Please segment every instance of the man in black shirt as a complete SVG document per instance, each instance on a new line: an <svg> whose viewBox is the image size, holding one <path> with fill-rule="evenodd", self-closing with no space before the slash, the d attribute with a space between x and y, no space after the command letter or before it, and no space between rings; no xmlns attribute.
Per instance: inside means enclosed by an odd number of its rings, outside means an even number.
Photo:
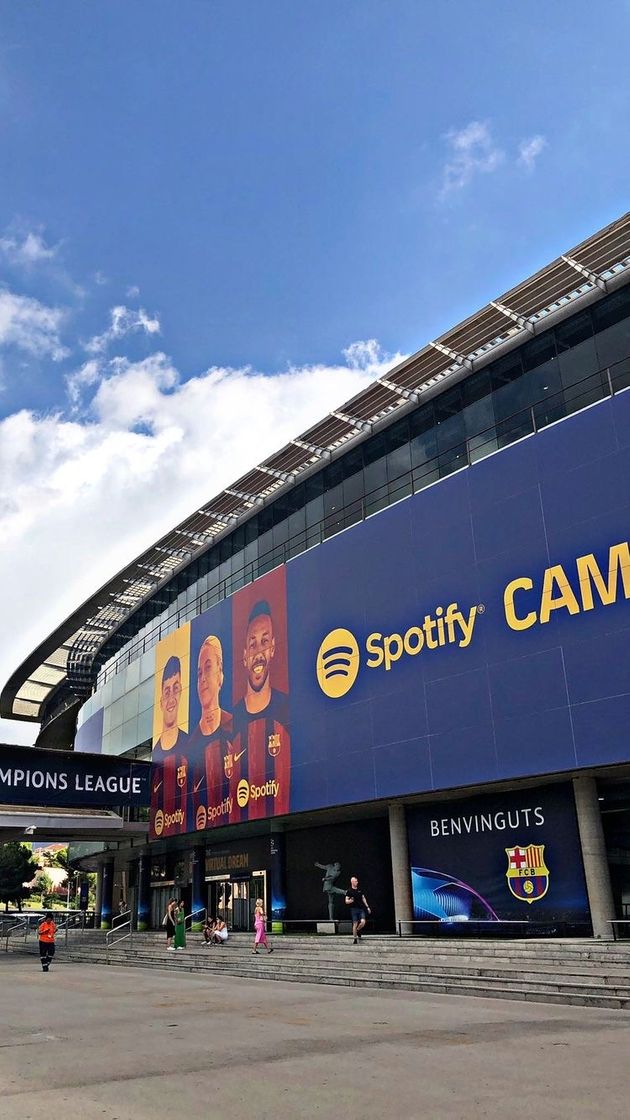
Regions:
<svg viewBox="0 0 630 1120"><path fill-rule="evenodd" d="M369 906L356 877L352 877L350 886L346 893L345 901L351 908L353 943L356 944L360 942L361 938L361 933L366 923L366 914L371 913Z"/></svg>

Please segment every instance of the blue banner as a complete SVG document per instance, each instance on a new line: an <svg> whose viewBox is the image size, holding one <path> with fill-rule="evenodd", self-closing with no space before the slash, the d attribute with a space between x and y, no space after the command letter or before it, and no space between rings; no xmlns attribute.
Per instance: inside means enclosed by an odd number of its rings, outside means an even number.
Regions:
<svg viewBox="0 0 630 1120"><path fill-rule="evenodd" d="M150 801L150 765L144 762L108 756L1 745L0 750L0 803L12 805L33 805L81 808L105 806L115 807L123 805L148 806Z"/></svg>

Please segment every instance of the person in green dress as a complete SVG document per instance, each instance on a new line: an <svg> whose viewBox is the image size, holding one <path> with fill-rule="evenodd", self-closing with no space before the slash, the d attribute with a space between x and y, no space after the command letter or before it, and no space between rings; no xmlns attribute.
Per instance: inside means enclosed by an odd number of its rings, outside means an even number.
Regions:
<svg viewBox="0 0 630 1120"><path fill-rule="evenodd" d="M180 901L175 913L175 928L174 943L175 949L186 949L185 911L184 902Z"/></svg>

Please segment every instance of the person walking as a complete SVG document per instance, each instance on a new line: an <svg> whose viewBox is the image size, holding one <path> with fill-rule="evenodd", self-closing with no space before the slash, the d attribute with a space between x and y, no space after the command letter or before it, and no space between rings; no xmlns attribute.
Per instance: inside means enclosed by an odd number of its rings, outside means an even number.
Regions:
<svg viewBox="0 0 630 1120"><path fill-rule="evenodd" d="M177 901L173 898L169 898L163 920L163 925L165 929L166 937L166 947L167 951L174 951L173 941L175 933L175 916L174 912Z"/></svg>
<svg viewBox="0 0 630 1120"><path fill-rule="evenodd" d="M258 946L261 945L265 947L268 953L273 952L273 948L269 946L267 937L266 926L266 916L264 910L263 899L257 899L254 913L255 935L254 946L252 952L254 955L258 955Z"/></svg>
<svg viewBox="0 0 630 1120"><path fill-rule="evenodd" d="M361 940L362 931L366 924L367 914L372 914L357 877L351 877L350 886L347 891L345 901L351 908L353 943L358 944Z"/></svg>
<svg viewBox="0 0 630 1120"><path fill-rule="evenodd" d="M51 912L47 912L43 920L38 927L39 947L42 970L47 973L55 953L55 936L57 928Z"/></svg>
<svg viewBox="0 0 630 1120"><path fill-rule="evenodd" d="M186 949L185 907L183 901L180 901L179 905L177 905L174 913L175 925L174 946L176 950Z"/></svg>

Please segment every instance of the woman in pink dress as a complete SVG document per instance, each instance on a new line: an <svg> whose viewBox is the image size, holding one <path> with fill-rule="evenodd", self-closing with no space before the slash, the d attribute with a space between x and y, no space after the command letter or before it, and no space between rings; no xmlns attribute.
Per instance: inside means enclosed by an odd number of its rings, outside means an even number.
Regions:
<svg viewBox="0 0 630 1120"><path fill-rule="evenodd" d="M255 923L255 940L252 953L258 955L258 946L261 945L266 948L268 953L274 952L268 943L266 929L266 916L264 910L263 899L257 899L254 915Z"/></svg>

